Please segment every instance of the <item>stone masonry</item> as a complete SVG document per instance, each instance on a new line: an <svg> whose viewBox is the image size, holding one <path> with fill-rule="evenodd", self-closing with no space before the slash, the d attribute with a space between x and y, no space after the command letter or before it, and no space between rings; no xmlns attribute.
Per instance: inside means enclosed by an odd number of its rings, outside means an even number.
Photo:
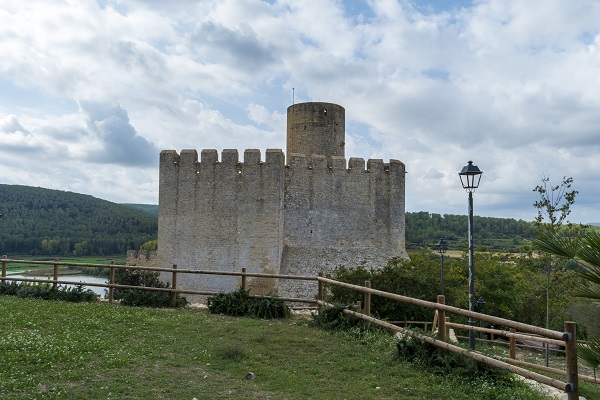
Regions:
<svg viewBox="0 0 600 400"><path fill-rule="evenodd" d="M241 161L237 150L223 150L219 159L217 150L202 150L199 158L196 150L163 150L160 157L158 265L169 268L175 263L180 268L239 272L243 266L250 272L316 276L319 272L330 273L339 265L381 267L392 257L407 257L404 238L405 180L405 165L396 159L386 163L378 159L365 161L361 158L344 159L345 110L341 106L329 103L301 103L288 107L287 162L281 149L268 149L263 160L259 149L245 150ZM276 293L284 297L315 298L317 284L296 280L248 278L251 293ZM227 292L236 290L240 285L240 278L228 276L179 274L178 288ZM170 274L163 274L163 280L170 281Z"/></svg>

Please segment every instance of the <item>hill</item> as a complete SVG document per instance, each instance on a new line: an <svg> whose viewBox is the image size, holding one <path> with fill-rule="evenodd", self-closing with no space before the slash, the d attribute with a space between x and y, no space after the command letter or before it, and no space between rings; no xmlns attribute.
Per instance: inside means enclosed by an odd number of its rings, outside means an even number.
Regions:
<svg viewBox="0 0 600 400"><path fill-rule="evenodd" d="M123 205L142 211L147 213L156 217L158 217L158 205L150 204L141 204L127 203L123 203Z"/></svg>
<svg viewBox="0 0 600 400"><path fill-rule="evenodd" d="M449 247L453 249L467 249L468 219L466 215L438 214L426 212L406 212L406 249L431 248L443 237L449 243ZM474 216L474 241L479 248L486 248L496 250L514 250L534 237L535 228L533 223L515 219Z"/></svg>
<svg viewBox="0 0 600 400"><path fill-rule="evenodd" d="M87 195L70 192L18 185L0 185L0 212L3 216L0 222L0 254L50 255L54 256L77 255L121 255L130 249L138 249L142 243L157 238L158 219L147 212L124 205L114 203Z"/></svg>

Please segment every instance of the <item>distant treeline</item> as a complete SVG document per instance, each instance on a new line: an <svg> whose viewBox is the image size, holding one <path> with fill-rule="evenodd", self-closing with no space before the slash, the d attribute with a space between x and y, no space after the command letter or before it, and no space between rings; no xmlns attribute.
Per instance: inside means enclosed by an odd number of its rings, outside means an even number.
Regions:
<svg viewBox="0 0 600 400"><path fill-rule="evenodd" d="M433 247L442 237L448 242L451 249L467 249L468 217L464 215L439 214L424 212L406 212L406 247L410 249ZM496 250L515 250L534 237L535 229L533 222L512 219L474 216L474 241L479 250L485 249Z"/></svg>
<svg viewBox="0 0 600 400"><path fill-rule="evenodd" d="M0 220L0 253L8 255L15 254L63 256L68 255L120 255L131 249L138 249L141 244L157 238L158 222L156 217L148 213L130 206L118 204L96 198L92 196L69 192L17 185L0 185L0 212L3 216Z"/></svg>

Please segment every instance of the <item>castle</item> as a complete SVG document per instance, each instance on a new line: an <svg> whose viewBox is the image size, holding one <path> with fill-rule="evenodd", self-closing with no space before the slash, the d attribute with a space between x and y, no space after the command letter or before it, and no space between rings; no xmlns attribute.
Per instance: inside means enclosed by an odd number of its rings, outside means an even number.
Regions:
<svg viewBox="0 0 600 400"><path fill-rule="evenodd" d="M407 257L405 246L405 165L396 159L386 163L379 159L364 160L360 158L345 159L345 108L335 104L318 102L292 104L287 111L287 161L281 149L267 149L263 162L260 150L246 149L241 162L237 150L223 150L219 161L217 150L202 150L199 161L197 150L163 150L160 155L158 259L160 266L169 268L175 263L179 268L239 272L243 266L249 272L316 276L319 272L330 273L339 265L381 267L392 257ZM316 291L314 285L301 280L247 278L251 293L276 293L284 297L314 298ZM240 288L240 278L229 276L179 274L176 285L182 289L230 292ZM169 281L171 274L164 274L163 280Z"/></svg>

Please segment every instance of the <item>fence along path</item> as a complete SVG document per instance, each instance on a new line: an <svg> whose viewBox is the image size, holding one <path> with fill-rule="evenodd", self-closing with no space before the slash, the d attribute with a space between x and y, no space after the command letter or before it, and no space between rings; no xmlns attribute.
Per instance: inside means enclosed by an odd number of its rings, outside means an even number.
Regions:
<svg viewBox="0 0 600 400"><path fill-rule="evenodd" d="M413 298L377 290L370 287L370 282L366 281L364 286L355 285L337 281L319 276L318 304L324 306L332 306L323 300L323 284L329 284L355 290L364 293L364 314L345 308L344 313L353 315L359 318L391 330L415 337L442 349L448 350L476 360L514 373L558 389L567 393L569 400L579 399L577 363L576 336L576 324L572 322L565 322L565 332L559 332L522 323L445 305L445 298L442 294L438 296L437 303ZM497 325L501 325L516 330L537 335L535 341L544 341L565 346L566 362L566 382L561 381L511 364L452 344L446 341L447 332L450 326L446 326L446 313L470 317ZM406 303L426 307L437 311L438 334L437 338L417 333L370 316L371 295L376 295ZM479 330L483 328L457 324L450 324L463 329ZM527 364L528 367L539 367L533 364Z"/></svg>
<svg viewBox="0 0 600 400"><path fill-rule="evenodd" d="M360 313L349 309L344 309L344 313L349 314L392 331L410 335L438 347L511 372L561 390L568 394L568 400L579 399L576 340L576 324L572 322L565 322L565 332L555 331L446 305L444 295L438 295L437 303L408 297L371 288L370 282L366 281L364 286L355 285L325 278L321 272L318 277L253 273L248 273L244 267L241 272L180 269L175 265L171 268L161 268L117 265L113 262L109 264L94 264L61 262L57 259L50 261L13 260L3 256L1 260L2 268L0 279L1 284L10 281L40 282L56 284L72 284L72 282L59 280L58 266L71 266L105 268L110 268L109 283L105 284L81 282L82 285L109 288L109 301L113 302L113 292L115 288L170 292L173 306L178 294L216 295L218 292L177 289L177 274L209 274L241 277L241 288L246 289L246 277L257 277L279 279L292 279L317 281L317 299L277 298L280 300L299 303L316 304L325 307L334 306L324 301L325 284L334 285L364 293L364 312ZM493 324L510 328L511 332L492 330L497 334L501 333L513 340L520 337L565 347L566 371L550 369L516 360L499 360L446 342L447 332L450 327L485 332L490 329L447 322L446 313L470 317ZM405 303L426 307L437 311L437 338L421 334L378 319L371 316L371 295L380 296ZM149 270L173 273L171 288L158 288L114 284L115 269ZM53 265L53 280L46 280L15 278L7 277L7 263L49 265ZM566 383L512 364L528 367L564 375L567 379ZM517 331L525 333L534 334L536 337L515 332ZM269 297L253 295L260 298ZM514 354L509 358L514 359Z"/></svg>

